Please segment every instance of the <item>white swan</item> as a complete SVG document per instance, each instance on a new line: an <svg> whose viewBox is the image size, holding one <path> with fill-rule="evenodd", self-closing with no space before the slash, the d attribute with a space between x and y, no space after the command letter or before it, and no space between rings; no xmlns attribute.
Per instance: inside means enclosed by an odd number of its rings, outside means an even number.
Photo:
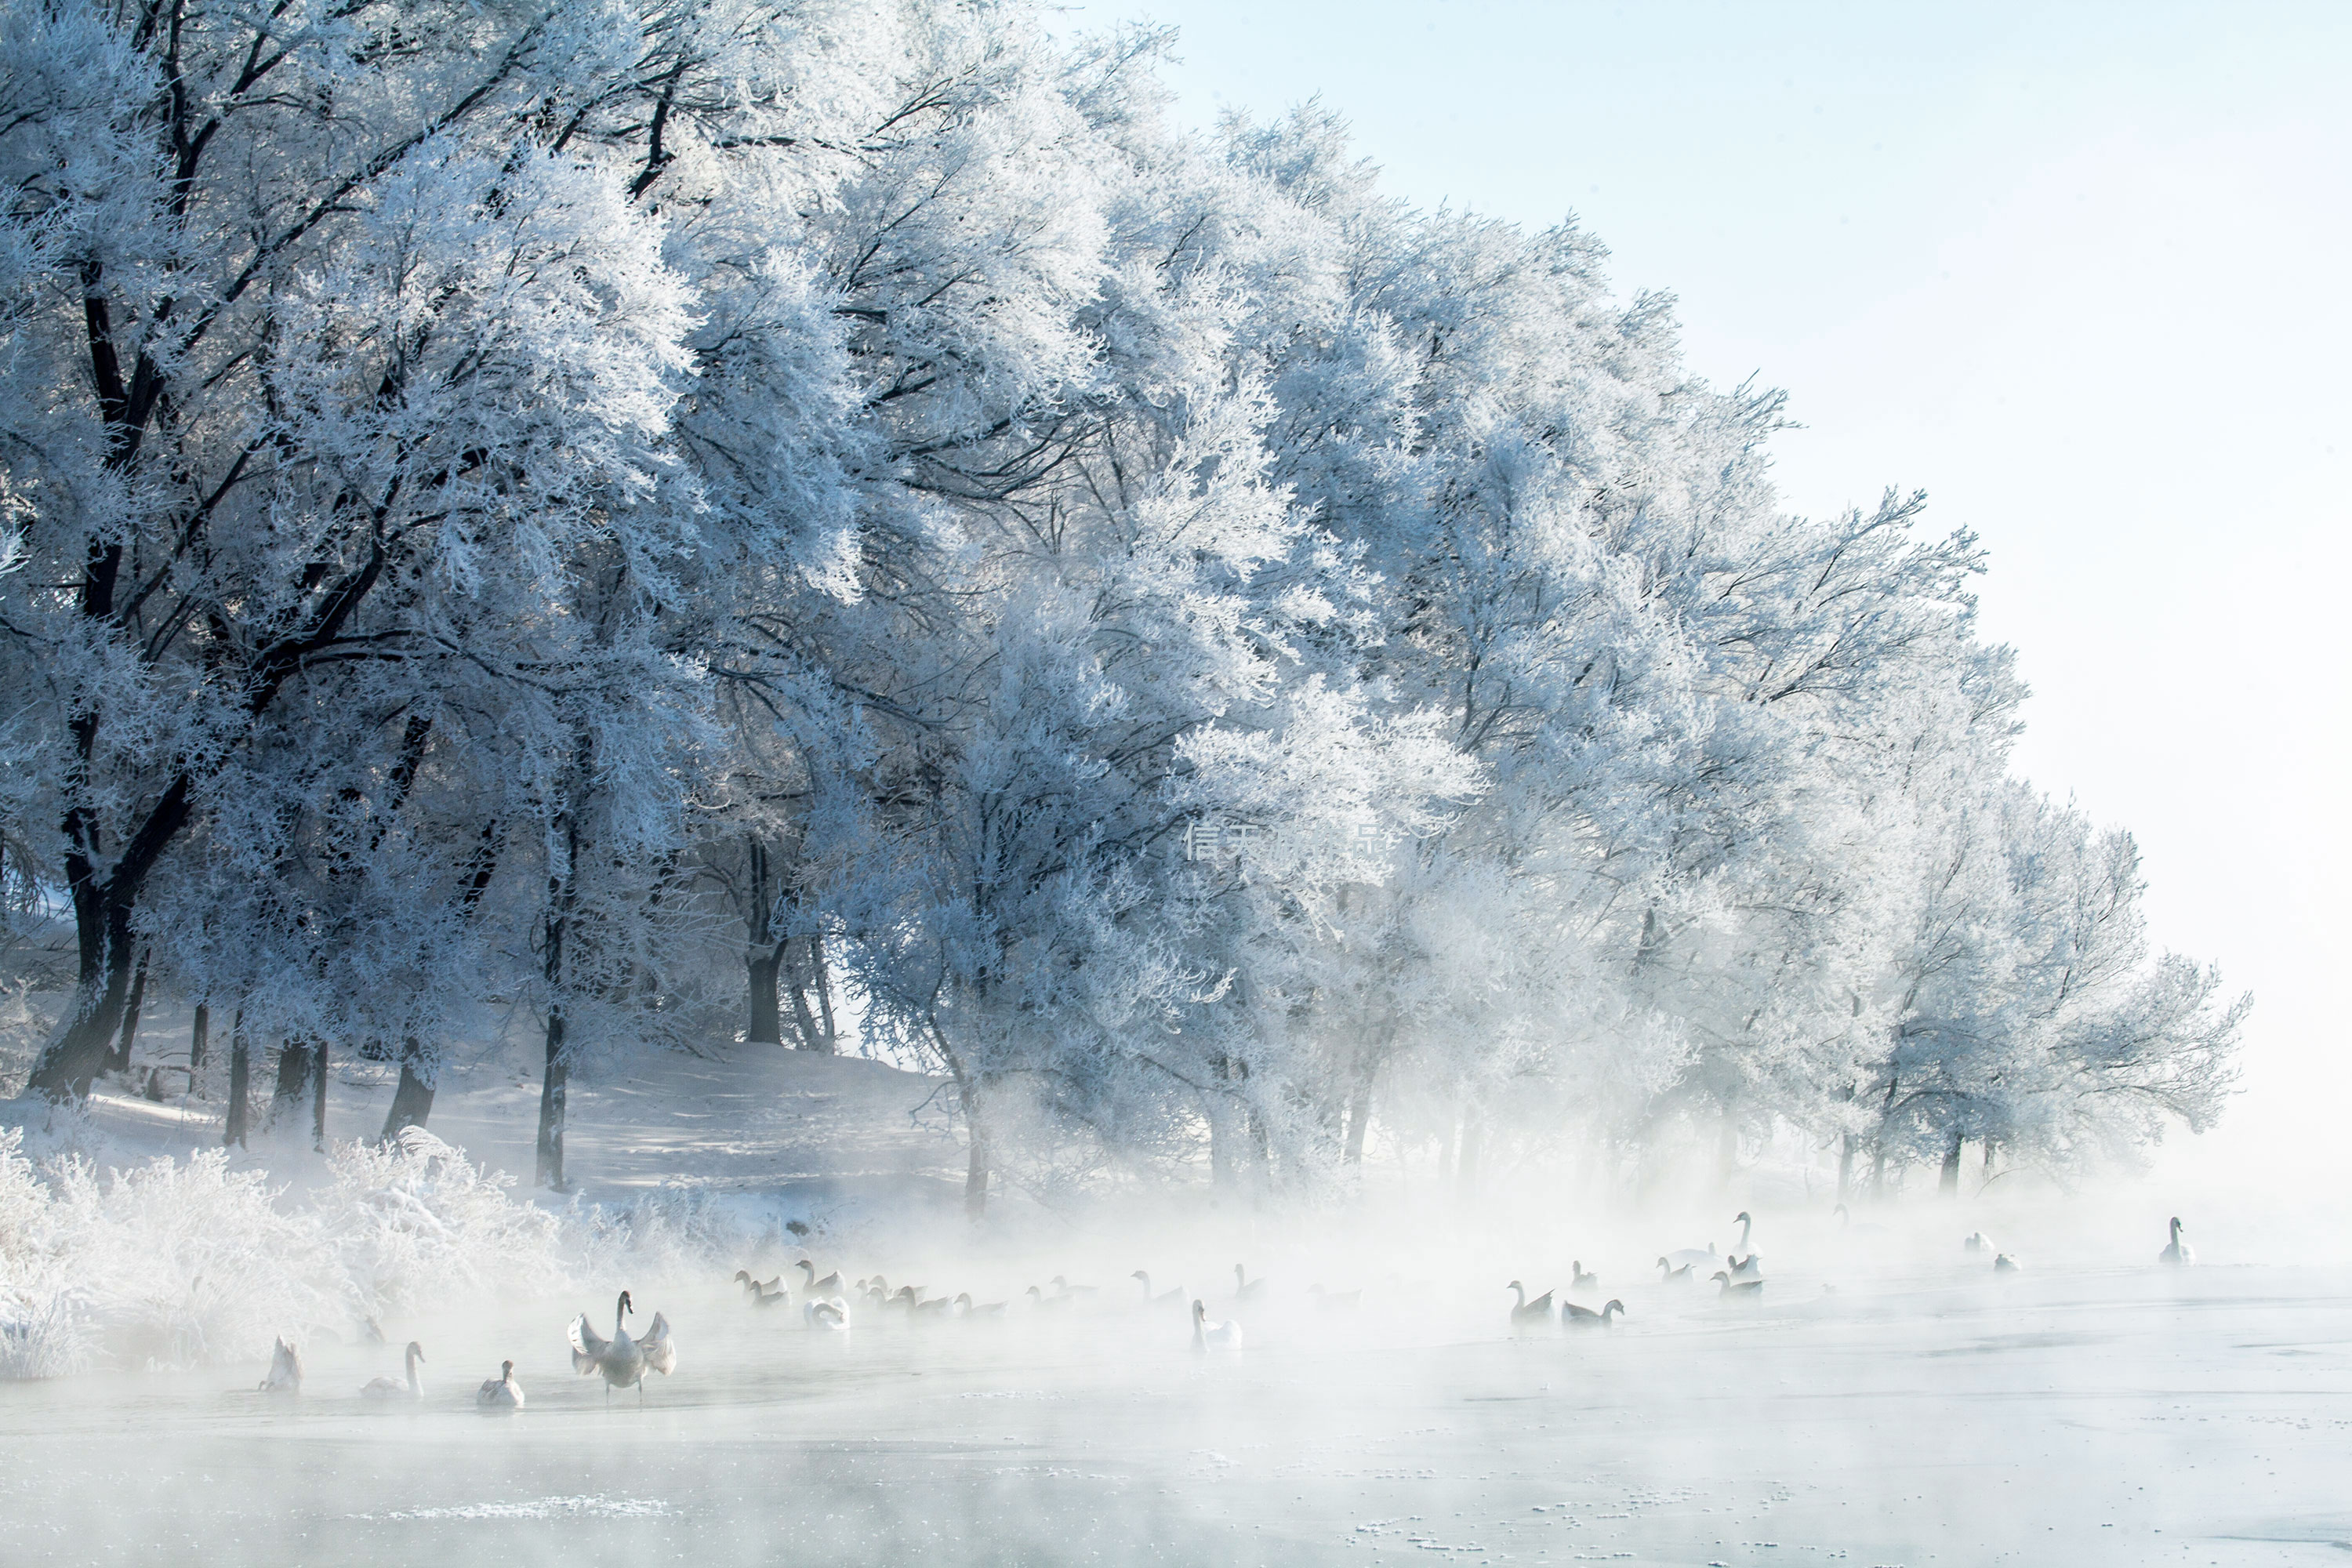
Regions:
<svg viewBox="0 0 2352 1568"><path fill-rule="evenodd" d="M614 1334L609 1341L594 1333L584 1312L574 1319L570 1331L572 1363L578 1373L600 1373L607 1385L608 1403L612 1389L636 1386L643 1402L643 1380L649 1371L670 1374L676 1364L675 1350L666 1318L657 1311L646 1335L634 1341L625 1332L625 1317L635 1310L629 1292L624 1289L617 1299Z"/></svg>
<svg viewBox="0 0 2352 1568"><path fill-rule="evenodd" d="M1517 1326L1539 1321L1549 1321L1552 1314L1552 1292L1548 1290L1541 1296L1530 1301L1526 1296L1525 1288L1521 1281L1515 1279L1504 1287L1515 1292L1517 1300L1510 1313L1511 1321Z"/></svg>
<svg viewBox="0 0 2352 1568"><path fill-rule="evenodd" d="M1692 1264L1686 1262L1678 1267L1674 1267L1666 1257L1662 1256L1657 1260L1656 1266L1662 1270L1662 1284L1690 1283L1694 1279Z"/></svg>
<svg viewBox="0 0 2352 1568"><path fill-rule="evenodd" d="M2180 1219L2176 1215L2169 1220L2170 1233L2169 1243L2159 1255L2159 1264L2170 1266L2193 1266L2196 1260L2193 1248L2180 1238L2184 1227Z"/></svg>
<svg viewBox="0 0 2352 1568"><path fill-rule="evenodd" d="M1664 1256L1673 1267L1700 1266L1712 1266L1721 1261L1713 1243L1709 1242L1705 1249L1688 1248L1677 1249Z"/></svg>
<svg viewBox="0 0 2352 1568"><path fill-rule="evenodd" d="M848 1326L845 1304L839 1298L809 1300L803 1303L803 1318L805 1326L814 1330L835 1331L845 1330Z"/></svg>
<svg viewBox="0 0 2352 1568"><path fill-rule="evenodd" d="M976 1304L969 1292L958 1294L953 1300L959 1318L969 1319L975 1317L1000 1320L1005 1315L1007 1303L1002 1301Z"/></svg>
<svg viewBox="0 0 2352 1568"><path fill-rule="evenodd" d="M1963 1239L1964 1252L1970 1255L1981 1255L1998 1252L1995 1245L1986 1234L1979 1230L1972 1233Z"/></svg>
<svg viewBox="0 0 2352 1568"><path fill-rule="evenodd" d="M1625 1311L1622 1301L1612 1299L1599 1311L1572 1303L1564 1304L1562 1310L1562 1327L1583 1329L1588 1328L1607 1328L1612 1326L1613 1315Z"/></svg>
<svg viewBox="0 0 2352 1568"><path fill-rule="evenodd" d="M829 1298L844 1295L846 1288L840 1273L836 1269L821 1279L815 1276L813 1262L802 1258L793 1266L804 1271L804 1296Z"/></svg>
<svg viewBox="0 0 2352 1568"><path fill-rule="evenodd" d="M1579 1258L1572 1261L1571 1269L1572 1274L1571 1289L1581 1291L1595 1289L1599 1283L1597 1275L1584 1270Z"/></svg>
<svg viewBox="0 0 2352 1568"><path fill-rule="evenodd" d="M1266 1291L1267 1282L1264 1278L1255 1280L1247 1279L1243 1264L1237 1263L1233 1267L1237 1279L1236 1301L1255 1301L1263 1300Z"/></svg>
<svg viewBox="0 0 2352 1568"><path fill-rule="evenodd" d="M2000 1253L1995 1257L1993 1267L1995 1273L2014 1273L2022 1271L2021 1262L2011 1255L2005 1253Z"/></svg>
<svg viewBox="0 0 2352 1568"><path fill-rule="evenodd" d="M1237 1350L1243 1346L1243 1331L1240 1324L1233 1320L1213 1323L1207 1322L1204 1303L1197 1299L1191 1303L1193 1324L1192 1348L1198 1352L1213 1349Z"/></svg>
<svg viewBox="0 0 2352 1568"><path fill-rule="evenodd" d="M1742 1211L1734 1218L1742 1227L1740 1241L1734 1253L1745 1251L1748 1255L1744 1262L1734 1255L1732 1271L1735 1280L1744 1278L1761 1279L1760 1256L1752 1249L1751 1236L1753 1221L1748 1211Z"/></svg>
<svg viewBox="0 0 2352 1568"><path fill-rule="evenodd" d="M1363 1292L1361 1289L1342 1292L1328 1291L1319 1282L1309 1286L1308 1292L1318 1310L1329 1312L1352 1311L1360 1307Z"/></svg>
<svg viewBox="0 0 2352 1568"><path fill-rule="evenodd" d="M1734 1281L1728 1273L1723 1270L1718 1270L1711 1276L1712 1280L1718 1283L1718 1300L1748 1302L1760 1300L1764 1285L1761 1279Z"/></svg>
<svg viewBox="0 0 2352 1568"><path fill-rule="evenodd" d="M1145 1303L1152 1308L1183 1308L1186 1298L1184 1288L1181 1285L1170 1290L1154 1293L1150 1277L1147 1271L1139 1269L1131 1273L1130 1278L1140 1281Z"/></svg>
<svg viewBox="0 0 2352 1568"><path fill-rule="evenodd" d="M423 1397L422 1384L416 1368L419 1362L425 1359L419 1342L411 1340L405 1347L404 1355L406 1380L404 1384L388 1377L379 1376L363 1385L360 1393L363 1398L380 1401L396 1400L421 1401Z"/></svg>
<svg viewBox="0 0 2352 1568"><path fill-rule="evenodd" d="M502 1361L500 1377L482 1382L478 1390L476 1403L478 1407L486 1410L519 1411L526 1405L526 1399L522 1387L513 1377L513 1361Z"/></svg>
<svg viewBox="0 0 2352 1568"><path fill-rule="evenodd" d="M258 1385L259 1391L276 1394L299 1394L302 1379L301 1366L296 1348L280 1336L275 1340L271 1363L268 1374Z"/></svg>

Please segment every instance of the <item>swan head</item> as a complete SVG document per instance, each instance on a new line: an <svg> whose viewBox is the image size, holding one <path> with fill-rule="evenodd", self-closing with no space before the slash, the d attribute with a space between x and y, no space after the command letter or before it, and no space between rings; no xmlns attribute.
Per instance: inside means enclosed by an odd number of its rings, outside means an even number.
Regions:
<svg viewBox="0 0 2352 1568"><path fill-rule="evenodd" d="M733 1276L733 1281L749 1285L751 1278L747 1270L739 1268Z"/></svg>
<svg viewBox="0 0 2352 1568"><path fill-rule="evenodd" d="M973 1300L969 1292L961 1292L954 1299L955 1304L968 1310L973 1306Z"/></svg>
<svg viewBox="0 0 2352 1568"><path fill-rule="evenodd" d="M1525 1288L1522 1282L1517 1279L1507 1284L1503 1289L1524 1292Z"/></svg>
<svg viewBox="0 0 2352 1568"><path fill-rule="evenodd" d="M624 1289L619 1295L616 1310L616 1315L626 1315L634 1312L634 1304L629 1291Z"/></svg>
<svg viewBox="0 0 2352 1568"><path fill-rule="evenodd" d="M1602 1310L1604 1316L1611 1311L1622 1313L1626 1310L1621 1300L1612 1299L1606 1303Z"/></svg>
<svg viewBox="0 0 2352 1568"><path fill-rule="evenodd" d="M421 1362L426 1359L418 1342L410 1341L405 1347L405 1355L417 1361Z"/></svg>
<svg viewBox="0 0 2352 1568"><path fill-rule="evenodd" d="M1233 1267L1238 1279L1245 1279L1244 1265L1237 1263Z"/></svg>
<svg viewBox="0 0 2352 1568"><path fill-rule="evenodd" d="M1039 1287L1034 1285L1025 1289L1025 1294L1034 1298L1038 1298L1042 1302L1043 1293Z"/></svg>
<svg viewBox="0 0 2352 1568"><path fill-rule="evenodd" d="M1194 1299L1192 1303L1191 1307L1192 1314L1197 1324L1205 1319L1205 1307L1203 1301L1199 1299Z"/></svg>
<svg viewBox="0 0 2352 1568"><path fill-rule="evenodd" d="M511 1360L504 1360L501 1364L501 1382L510 1381L514 1363Z"/></svg>
<svg viewBox="0 0 2352 1568"><path fill-rule="evenodd" d="M1711 1280L1727 1285L1729 1281L1729 1274L1723 1270L1717 1270L1710 1277Z"/></svg>
<svg viewBox="0 0 2352 1568"><path fill-rule="evenodd" d="M1656 1266L1663 1268L1670 1268L1671 1266L1668 1259L1662 1255L1656 1261Z"/></svg>
<svg viewBox="0 0 2352 1568"><path fill-rule="evenodd" d="M2169 1222L2170 1230L2177 1236L2179 1232L2185 1228L2181 1220L2177 1216L2172 1216Z"/></svg>
<svg viewBox="0 0 2352 1568"><path fill-rule="evenodd" d="M1743 1210L1736 1215L1733 1223L1744 1223L1752 1224L1752 1218L1748 1212Z"/></svg>

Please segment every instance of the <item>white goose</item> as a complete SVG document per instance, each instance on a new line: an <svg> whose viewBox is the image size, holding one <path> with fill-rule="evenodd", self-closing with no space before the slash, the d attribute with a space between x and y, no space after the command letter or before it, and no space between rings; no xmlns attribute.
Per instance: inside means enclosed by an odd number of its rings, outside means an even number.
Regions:
<svg viewBox="0 0 2352 1568"><path fill-rule="evenodd" d="M841 1296L848 1289L837 1269L822 1279L815 1277L813 1262L802 1258L793 1265L804 1272L804 1296L825 1298Z"/></svg>
<svg viewBox="0 0 2352 1568"><path fill-rule="evenodd" d="M1185 1304L1185 1289L1181 1285L1170 1290L1155 1292L1148 1271L1138 1269L1129 1276L1141 1283L1145 1303L1151 1308L1173 1308L1181 1310Z"/></svg>
<svg viewBox="0 0 2352 1568"><path fill-rule="evenodd" d="M411 1340L404 1348L405 1384L383 1375L371 1380L360 1390L362 1398L378 1401L404 1400L421 1403L423 1390L417 1369L418 1363L425 1359L419 1342Z"/></svg>
<svg viewBox="0 0 2352 1568"><path fill-rule="evenodd" d="M614 1334L609 1341L594 1333L584 1312L577 1317L569 1329L572 1363L578 1373L600 1373L607 1385L608 1404L612 1389L635 1386L643 1401L643 1381L647 1372L672 1373L677 1359L666 1318L657 1311L646 1335L634 1341L625 1331L625 1317L635 1310L629 1292L624 1289L617 1299Z"/></svg>
<svg viewBox="0 0 2352 1568"><path fill-rule="evenodd" d="M1193 1325L1192 1347L1195 1352L1205 1352L1212 1349L1237 1350L1243 1346L1243 1331L1238 1321L1229 1321L1211 1323L1206 1321L1205 1305L1196 1298L1191 1305Z"/></svg>
<svg viewBox="0 0 2352 1568"><path fill-rule="evenodd" d="M2184 1227L2180 1219L2176 1215L2169 1220L2170 1233L2169 1243L2159 1255L2159 1263L2168 1266L2193 1266L2196 1261L2194 1251L2180 1237Z"/></svg>
<svg viewBox="0 0 2352 1568"><path fill-rule="evenodd" d="M276 1337L271 1363L268 1374L258 1385L259 1391L275 1394L299 1394L302 1379L301 1364L296 1348L281 1337Z"/></svg>
<svg viewBox="0 0 2352 1568"><path fill-rule="evenodd" d="M848 1324L845 1302L836 1298L811 1300L803 1304L803 1321L809 1329L828 1331L846 1331Z"/></svg>
<svg viewBox="0 0 2352 1568"><path fill-rule="evenodd" d="M1242 1264L1236 1263L1234 1268L1237 1282L1235 1300L1242 1302L1254 1302L1264 1300L1267 1288L1267 1280L1263 1278L1254 1280L1249 1279Z"/></svg>
<svg viewBox="0 0 2352 1568"><path fill-rule="evenodd" d="M1717 1270L1710 1279L1718 1284L1718 1300L1734 1302L1752 1302L1760 1301L1765 1282L1761 1279L1736 1282L1725 1270Z"/></svg>
<svg viewBox="0 0 2352 1568"><path fill-rule="evenodd" d="M2022 1272L2022 1263L2012 1255L2006 1253L2000 1253L1995 1258L1993 1265L1994 1271L1998 1274Z"/></svg>
<svg viewBox="0 0 2352 1568"><path fill-rule="evenodd" d="M1599 1311L1573 1303L1565 1303L1562 1308L1562 1327L1582 1329L1612 1327L1614 1315L1624 1311L1623 1302L1613 1298Z"/></svg>
<svg viewBox="0 0 2352 1568"><path fill-rule="evenodd" d="M1686 1262L1677 1267L1672 1265L1666 1257L1661 1256L1655 1265L1662 1270L1662 1283L1690 1283L1693 1279L1693 1265Z"/></svg>
<svg viewBox="0 0 2352 1568"><path fill-rule="evenodd" d="M1588 1291L1597 1288L1599 1282L1597 1275L1584 1270L1580 1258L1571 1262L1571 1290Z"/></svg>
<svg viewBox="0 0 2352 1568"><path fill-rule="evenodd" d="M1664 1255L1665 1259L1674 1268L1693 1266L1716 1266L1722 1262L1713 1243L1709 1242L1704 1250L1694 1248L1676 1249Z"/></svg>
<svg viewBox="0 0 2352 1568"><path fill-rule="evenodd" d="M502 1361L500 1377L482 1382L476 1395L476 1406L486 1411L519 1411L525 1406L526 1399L522 1387L513 1377L513 1361Z"/></svg>
<svg viewBox="0 0 2352 1568"><path fill-rule="evenodd" d="M1514 1325L1523 1325L1537 1321L1549 1321L1553 1314L1552 1291L1548 1290L1539 1297L1531 1300L1527 1298L1523 1282L1515 1279L1504 1287L1515 1292L1516 1301L1510 1311L1510 1320Z"/></svg>

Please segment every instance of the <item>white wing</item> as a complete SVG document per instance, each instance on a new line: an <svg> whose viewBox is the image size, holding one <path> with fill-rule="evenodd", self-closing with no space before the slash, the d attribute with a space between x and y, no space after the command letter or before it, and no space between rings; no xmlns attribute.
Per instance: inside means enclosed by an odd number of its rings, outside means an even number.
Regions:
<svg viewBox="0 0 2352 1568"><path fill-rule="evenodd" d="M583 1312L572 1321L569 1333L572 1363L576 1372L583 1374L597 1370L611 1342L596 1333Z"/></svg>
<svg viewBox="0 0 2352 1568"><path fill-rule="evenodd" d="M670 1328L663 1315L657 1311L649 1329L638 1341L638 1347L649 1370L667 1374L673 1371L676 1363L675 1347L670 1339Z"/></svg>

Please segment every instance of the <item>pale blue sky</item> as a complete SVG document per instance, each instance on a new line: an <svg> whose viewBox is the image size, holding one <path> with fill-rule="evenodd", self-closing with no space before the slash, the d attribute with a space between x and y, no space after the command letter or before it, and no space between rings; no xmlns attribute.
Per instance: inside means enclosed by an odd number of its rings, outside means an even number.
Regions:
<svg viewBox="0 0 2352 1568"><path fill-rule="evenodd" d="M1806 426L1777 443L1783 494L1803 511L1873 500L1885 484L1929 490L1935 524L1976 528L1994 554L1982 604L1990 634L2016 644L2035 693L2019 765L2039 784L2138 834L2159 941L2215 962L2259 996L2244 1100L2213 1147L2176 1168L2252 1162L2284 1176L2336 1140L2328 1121L2352 1110L2352 1058L2337 1005L2352 842L2347 825L2346 588L2352 537L2352 5L1984 5L1484 4L1108 0L1068 10L1072 27L1147 17L1178 26L1180 112L1204 124L1227 107L1265 117L1316 94L1346 117L1395 192L1543 226L1572 213L1611 247L1619 286L1675 293L1692 369L1722 384L1759 372Z"/></svg>

